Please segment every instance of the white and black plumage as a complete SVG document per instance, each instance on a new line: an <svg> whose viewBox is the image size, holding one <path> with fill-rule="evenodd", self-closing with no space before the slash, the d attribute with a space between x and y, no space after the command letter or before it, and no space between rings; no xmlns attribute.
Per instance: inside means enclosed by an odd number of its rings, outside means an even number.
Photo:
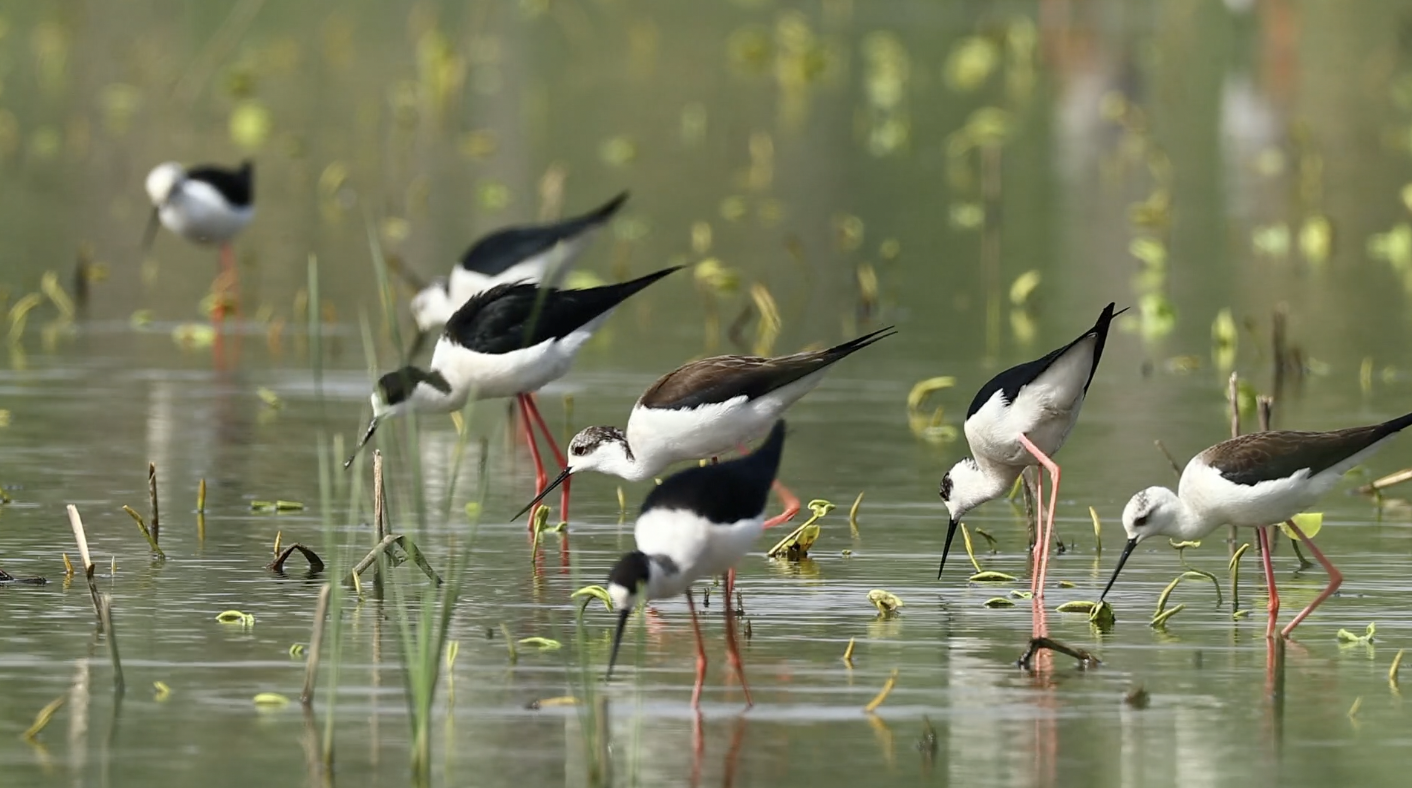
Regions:
<svg viewBox="0 0 1412 788"><path fill-rule="evenodd" d="M776 420L765 442L750 455L714 464L689 468L670 476L647 495L635 525L636 550L625 554L610 571L607 590L619 617L608 668L611 677L629 614L640 600L659 600L686 594L697 642L697 679L691 703L697 707L704 677L706 659L690 588L697 581L726 574L725 598L729 660L740 680L748 705L752 702L739 657L730 607L733 595L734 567L749 551L764 528L764 512L769 492L777 475L785 436L785 421Z"/></svg>
<svg viewBox="0 0 1412 788"><path fill-rule="evenodd" d="M410 310L418 331L410 355L416 351L426 336L441 329L458 307L475 295L499 284L525 282L557 287L603 225L615 215L628 198L628 192L624 191L602 205L586 213L556 222L502 228L479 239L467 249L448 277L439 277L419 291L411 300Z"/></svg>
<svg viewBox="0 0 1412 788"><path fill-rule="evenodd" d="M839 360L897 332L890 326L829 348L775 357L725 355L690 362L657 379L638 400L629 415L626 431L608 425L584 428L570 440L566 469L546 488L546 493L575 473L587 470L611 474L634 482L656 477L673 463L720 456L764 433L798 400L818 386L826 372ZM776 488L787 502L785 513L768 521L766 528L787 520L799 509L798 499L776 482Z"/></svg>
<svg viewBox="0 0 1412 788"><path fill-rule="evenodd" d="M1076 423L1087 392L1100 361L1112 320L1127 309L1114 312L1114 303L1108 303L1093 326L1071 342L1034 361L1014 366L996 375L981 388L968 409L964 429L973 456L957 463L941 480L939 493L951 516L938 577L940 577L960 518L974 507L1006 494L1027 466L1042 465L1051 473L1051 494L1047 522L1041 512L1037 546L1040 551L1032 584L1034 596L1042 597L1060 470L1050 457L1060 449Z"/></svg>
<svg viewBox="0 0 1412 788"><path fill-rule="evenodd" d="M529 394L566 374L580 349L623 301L682 266L667 268L627 282L577 290L562 290L525 283L499 285L474 296L452 315L436 345L430 365L426 369L410 366L382 375L371 398L373 418L345 467L351 463L358 450L370 439L380 422L409 411L442 413L460 410L467 401L517 396L525 415L526 437L536 465L538 491L548 482L532 434L530 418L538 425L563 468L564 459ZM567 489L562 501L567 505Z"/></svg>
<svg viewBox="0 0 1412 788"><path fill-rule="evenodd" d="M1198 540L1222 525L1256 527L1264 556L1270 595L1270 635L1279 603L1270 566L1266 526L1289 521L1332 489L1345 472L1362 463L1412 422L1412 413L1379 424L1322 432L1298 431L1269 431L1246 434L1211 446L1191 459L1183 470L1177 492L1157 485L1134 494L1123 511L1123 523L1129 539L1102 596L1106 596L1138 542L1162 534L1180 540ZM1331 580L1323 592L1283 629L1285 637L1341 584L1342 575L1304 535L1290 522L1329 574Z"/></svg>
<svg viewBox="0 0 1412 788"><path fill-rule="evenodd" d="M226 289L234 286L236 275L231 240L250 223L254 214L253 163L247 159L235 170L205 164L188 170L176 162L166 162L155 167L146 177L145 188L153 208L143 242L144 253L150 250L159 224L188 241L204 245L215 244L220 248L221 279Z"/></svg>

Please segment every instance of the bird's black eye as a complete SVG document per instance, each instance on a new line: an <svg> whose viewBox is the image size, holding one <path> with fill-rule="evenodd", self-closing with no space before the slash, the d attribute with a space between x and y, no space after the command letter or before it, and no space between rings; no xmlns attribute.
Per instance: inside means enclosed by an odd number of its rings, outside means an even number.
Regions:
<svg viewBox="0 0 1412 788"><path fill-rule="evenodd" d="M943 500L949 500L953 487L953 483L948 471L941 481L939 490L940 498Z"/></svg>

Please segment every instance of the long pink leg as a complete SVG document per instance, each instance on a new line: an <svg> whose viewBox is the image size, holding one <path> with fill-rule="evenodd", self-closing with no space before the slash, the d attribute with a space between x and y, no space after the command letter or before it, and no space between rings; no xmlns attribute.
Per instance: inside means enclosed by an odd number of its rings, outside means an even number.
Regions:
<svg viewBox="0 0 1412 788"><path fill-rule="evenodd" d="M223 242L220 247L220 262L221 272L220 277L224 285L219 296L223 301L228 299L232 305L232 311L236 311L234 306L237 302L234 292L238 290L237 273L235 265L233 248L229 242ZM216 308L222 320L226 315L225 305L221 305Z"/></svg>
<svg viewBox="0 0 1412 788"><path fill-rule="evenodd" d="M526 393L523 400L527 406L527 412L548 442L551 450L560 469L567 468L566 459L554 440L553 436L539 411L532 395ZM571 477L566 477L561 484L561 520L567 522L569 518L568 510Z"/></svg>
<svg viewBox="0 0 1412 788"><path fill-rule="evenodd" d="M726 620L727 652L728 661L739 679L745 696L747 708L753 706L751 695L743 670L743 665L738 649L735 628L735 617L731 610L734 589L735 569L731 568L726 575L724 609Z"/></svg>
<svg viewBox="0 0 1412 788"><path fill-rule="evenodd" d="M1046 543L1044 535L1043 492L1043 474L1036 472L1035 477L1034 503L1036 516L1035 543L1031 554L1032 566L1031 599L1036 598L1036 593L1040 586L1039 576L1041 560L1039 551L1045 548Z"/></svg>
<svg viewBox="0 0 1412 788"><path fill-rule="evenodd" d="M1291 520L1286 523L1310 550L1329 575L1329 582L1323 591L1281 631L1281 636L1285 638L1289 637L1292 630L1326 599L1336 591L1343 581L1343 576L1294 522Z"/></svg>
<svg viewBox="0 0 1412 788"><path fill-rule="evenodd" d="M539 495L543 492L548 483L547 475L543 467L539 451L534 436L527 405L526 395L520 394L516 396L525 415L522 423L524 436L535 467L536 481L535 495ZM532 509L529 516L529 529L532 534L535 517L535 509Z"/></svg>
<svg viewBox="0 0 1412 788"><path fill-rule="evenodd" d="M1043 538L1037 546L1041 549L1037 584L1033 599L1043 599L1045 578L1047 574L1049 552L1057 504L1057 494L1060 482L1060 467L1035 445L1023 433L1018 436L1021 443L1051 474L1051 489L1047 520L1041 531Z"/></svg>
<svg viewBox="0 0 1412 788"><path fill-rule="evenodd" d="M1263 566L1269 599L1268 606L1267 639L1273 639L1276 622L1280 605L1270 553L1270 539L1265 526L1257 527L1257 537L1262 557Z"/></svg>
<svg viewBox="0 0 1412 788"><path fill-rule="evenodd" d="M696 662L696 675L692 698L692 709L699 709L699 701L704 682L707 663L702 636L691 590L687 588L686 597L688 604L697 647Z"/></svg>

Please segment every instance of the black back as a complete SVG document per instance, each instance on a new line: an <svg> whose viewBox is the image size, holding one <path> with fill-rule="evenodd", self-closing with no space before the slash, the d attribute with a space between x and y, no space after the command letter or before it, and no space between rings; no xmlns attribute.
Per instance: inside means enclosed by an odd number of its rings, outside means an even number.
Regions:
<svg viewBox="0 0 1412 788"><path fill-rule="evenodd" d="M648 494L641 508L641 514L653 509L674 509L692 511L715 523L726 524L759 516L765 509L769 492L779 466L785 434L785 422L781 419L774 425L765 442L749 455L715 464L688 468L670 476Z"/></svg>
<svg viewBox="0 0 1412 788"><path fill-rule="evenodd" d="M616 306L629 297L682 266L674 266L627 282L586 289L562 290L525 283L502 284L481 292L471 298L454 313L445 327L444 336L456 344L479 353L504 354L552 339L560 339Z"/></svg>
<svg viewBox="0 0 1412 788"><path fill-rule="evenodd" d="M1084 387L1086 393L1099 363L1112 319L1129 308L1114 312L1114 303L1110 302L1100 315L1094 326L1069 343L1036 360L1017 365L1001 372L986 383L975 396L966 414L967 420L976 413L992 398L996 391L1001 391L1005 403L1013 403L1021 388L1037 378L1072 347L1091 335L1096 337L1091 371Z"/></svg>
<svg viewBox="0 0 1412 788"><path fill-rule="evenodd" d="M214 188L232 205L238 207L247 207L253 203L253 162L246 159L238 170L231 170L212 165L203 165L188 170L185 177L189 180L199 180L209 184Z"/></svg>
<svg viewBox="0 0 1412 788"><path fill-rule="evenodd" d="M729 355L710 358L686 365L665 375L653 384L639 400L643 406L656 408L689 409L708 404L725 402L740 396L756 399L827 367L847 356L881 339L897 332L890 326L826 349L771 358L752 356Z"/></svg>
<svg viewBox="0 0 1412 788"><path fill-rule="evenodd" d="M1202 459L1221 474L1225 479L1239 485L1252 486L1264 481L1286 478L1306 469L1311 476L1334 466L1412 424L1412 413L1380 424L1325 432L1273 431L1250 433L1222 442L1202 453Z"/></svg>
<svg viewBox="0 0 1412 788"><path fill-rule="evenodd" d="M473 244L463 255L459 264L464 269L489 276L501 274L518 263L543 253L562 241L568 240L604 223L616 213L630 195L625 190L603 205L587 213L550 224L514 226L501 229L485 236Z"/></svg>

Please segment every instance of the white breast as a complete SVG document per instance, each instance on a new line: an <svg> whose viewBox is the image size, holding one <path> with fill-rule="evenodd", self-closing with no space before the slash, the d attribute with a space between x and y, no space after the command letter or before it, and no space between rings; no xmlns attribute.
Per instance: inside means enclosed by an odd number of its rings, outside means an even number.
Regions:
<svg viewBox="0 0 1412 788"><path fill-rule="evenodd" d="M653 509L639 517L635 527L636 548L647 554L667 556L678 568L680 577L678 593L697 580L724 574L748 554L763 530L763 516L727 524L715 524L692 512L681 510Z"/></svg>
<svg viewBox="0 0 1412 788"><path fill-rule="evenodd" d="M488 354L475 352L453 343L444 338L438 341L431 364L432 369L440 371L455 388L467 388L472 398L481 400L508 397L537 390L567 374L577 353L590 337L601 318L561 339L545 341L533 346L503 354Z"/></svg>
<svg viewBox="0 0 1412 788"><path fill-rule="evenodd" d="M253 216L253 206L238 207L230 205L216 189L203 181L187 180L174 189L168 200L161 206L158 213L161 222L170 231L192 241L200 243L222 243L233 237L248 224Z"/></svg>

